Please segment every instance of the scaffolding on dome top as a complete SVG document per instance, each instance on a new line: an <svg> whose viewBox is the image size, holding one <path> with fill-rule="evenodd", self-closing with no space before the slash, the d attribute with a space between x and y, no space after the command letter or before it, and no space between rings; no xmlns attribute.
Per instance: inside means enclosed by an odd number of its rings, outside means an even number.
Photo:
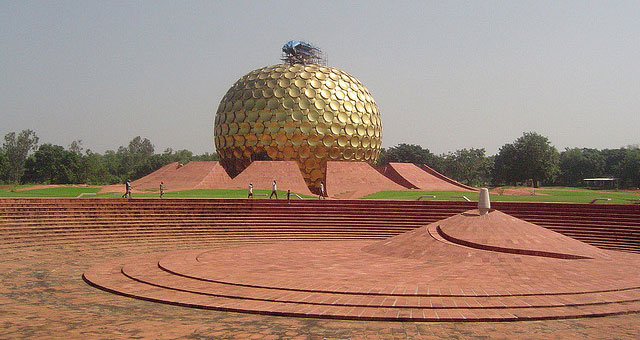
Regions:
<svg viewBox="0 0 640 340"><path fill-rule="evenodd" d="M327 65L326 57L320 49L307 42L301 41L293 40L286 43L282 48L282 55L281 60L291 65L296 64L318 64Z"/></svg>

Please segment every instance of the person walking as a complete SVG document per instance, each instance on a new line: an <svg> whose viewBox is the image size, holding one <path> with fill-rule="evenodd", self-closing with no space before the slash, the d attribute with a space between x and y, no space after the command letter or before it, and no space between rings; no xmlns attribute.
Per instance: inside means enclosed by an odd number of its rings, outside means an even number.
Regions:
<svg viewBox="0 0 640 340"><path fill-rule="evenodd" d="M250 183L248 189L248 198L253 198L253 187L252 183Z"/></svg>
<svg viewBox="0 0 640 340"><path fill-rule="evenodd" d="M164 198L163 197L165 191L165 188L163 182L161 181L159 189L160 189L160 198Z"/></svg>
<svg viewBox="0 0 640 340"><path fill-rule="evenodd" d="M275 194L275 198L278 199L277 192L277 184L275 179L272 184L272 191L269 198L271 199Z"/></svg>
<svg viewBox="0 0 640 340"><path fill-rule="evenodd" d="M319 199L325 199L325 193L324 184L321 180L320 187Z"/></svg>
<svg viewBox="0 0 640 340"><path fill-rule="evenodd" d="M127 180L125 184L125 192L123 196L121 197L126 198L131 198L131 185L129 180Z"/></svg>

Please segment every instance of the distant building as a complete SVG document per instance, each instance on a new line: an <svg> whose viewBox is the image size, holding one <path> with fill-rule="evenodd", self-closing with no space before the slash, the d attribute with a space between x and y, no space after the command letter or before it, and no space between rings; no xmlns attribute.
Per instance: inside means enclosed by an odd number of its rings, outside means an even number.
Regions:
<svg viewBox="0 0 640 340"><path fill-rule="evenodd" d="M620 179L611 177L607 177L603 178L587 178L583 179L586 186L590 188L605 189L615 189L619 187Z"/></svg>

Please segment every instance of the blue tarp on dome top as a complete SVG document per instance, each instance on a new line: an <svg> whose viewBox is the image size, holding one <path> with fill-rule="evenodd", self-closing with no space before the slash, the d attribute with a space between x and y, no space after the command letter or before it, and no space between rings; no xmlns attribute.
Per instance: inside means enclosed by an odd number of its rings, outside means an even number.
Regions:
<svg viewBox="0 0 640 340"><path fill-rule="evenodd" d="M308 43L303 41L292 40L288 42L282 47L282 51L286 53L296 52L298 49L298 47L302 47L303 51L304 49L313 50L318 50L318 48Z"/></svg>
<svg viewBox="0 0 640 340"><path fill-rule="evenodd" d="M294 40L291 40L285 44L282 48L283 55L281 60L292 64L298 63L302 64L313 63L319 63L323 62L323 55L319 48L314 46L307 42Z"/></svg>

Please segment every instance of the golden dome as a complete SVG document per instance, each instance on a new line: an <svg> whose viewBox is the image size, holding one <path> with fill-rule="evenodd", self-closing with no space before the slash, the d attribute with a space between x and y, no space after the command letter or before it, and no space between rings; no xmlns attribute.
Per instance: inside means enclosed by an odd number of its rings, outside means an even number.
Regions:
<svg viewBox="0 0 640 340"><path fill-rule="evenodd" d="M380 152L382 130L379 110L367 89L354 77L338 69L318 64L300 65L279 64L255 70L242 77L231 87L221 101L215 116L214 131L215 144L221 163L230 175L234 177L247 167L253 160L295 160L299 166L307 184L315 192L324 179L327 161L365 161L374 164Z"/></svg>

